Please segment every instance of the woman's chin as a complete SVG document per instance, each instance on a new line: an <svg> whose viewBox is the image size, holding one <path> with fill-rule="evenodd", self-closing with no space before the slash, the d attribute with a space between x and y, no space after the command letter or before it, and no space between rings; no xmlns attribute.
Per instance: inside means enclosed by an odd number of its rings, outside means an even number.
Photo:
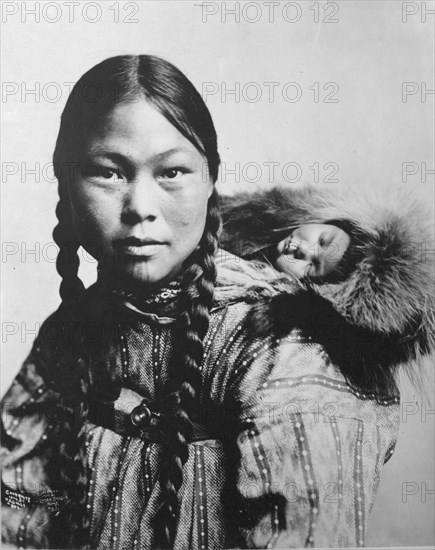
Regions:
<svg viewBox="0 0 435 550"><path fill-rule="evenodd" d="M142 262L127 263L122 265L100 266L100 272L105 280L110 280L115 286L127 286L132 289L137 289L146 287L151 289L161 287L176 277L179 271L175 268L172 270L168 270L167 266L162 266L156 265L156 262L144 261Z"/></svg>

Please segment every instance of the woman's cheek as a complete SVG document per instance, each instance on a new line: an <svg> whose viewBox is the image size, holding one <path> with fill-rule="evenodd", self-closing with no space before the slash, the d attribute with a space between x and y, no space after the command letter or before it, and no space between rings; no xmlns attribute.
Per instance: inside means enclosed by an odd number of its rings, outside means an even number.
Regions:
<svg viewBox="0 0 435 550"><path fill-rule="evenodd" d="M204 227L207 210L207 196L204 192L204 185L199 189L191 189L188 194L174 196L170 203L166 205L164 216L167 224L173 227L173 231L182 231L187 230L191 231L195 229L203 231Z"/></svg>
<svg viewBox="0 0 435 550"><path fill-rule="evenodd" d="M106 241L116 232L116 220L119 219L118 210L113 203L101 194L97 195L94 193L87 193L74 197L73 204L73 221L75 229L82 243L95 247L99 247L104 246Z"/></svg>
<svg viewBox="0 0 435 550"><path fill-rule="evenodd" d="M188 235L189 233L196 238L201 236L204 230L207 212L207 207L201 204L196 203L196 205L190 210L187 209L185 214L180 217L180 230L184 230Z"/></svg>

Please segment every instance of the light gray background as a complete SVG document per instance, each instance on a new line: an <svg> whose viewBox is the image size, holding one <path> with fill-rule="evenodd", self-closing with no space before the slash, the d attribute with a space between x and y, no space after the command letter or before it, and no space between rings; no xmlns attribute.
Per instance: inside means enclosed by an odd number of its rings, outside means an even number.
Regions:
<svg viewBox="0 0 435 550"><path fill-rule="evenodd" d="M153 53L165 57L183 69L200 90L213 89L219 92L206 98L217 128L224 172L233 169L238 161L240 176L255 179L257 165L262 169L261 185L269 182L268 162L277 162L277 181L286 162L297 162L303 174L300 181L313 182L314 172L308 168L318 161L320 167L329 162L337 164L339 183L401 183L403 162L416 162L420 172L408 177L407 184L431 206L434 199L434 174L421 175L421 163L426 163L426 170L434 169L433 144L434 94L421 95L422 83L433 90L433 15L422 13L424 2L377 1L373 2L336 1L338 23L315 23L314 1L302 1L282 15L284 1L276 8L265 2L238 3L226 2L227 8L240 11L240 20L225 12L222 3L166 2L100 2L100 19L92 24L97 12L92 6L76 8L72 23L65 2L26 2L27 8L40 11L40 21L23 9L22 3L2 2L11 13L3 25L3 80L10 95L3 96L2 185L3 356L2 383L5 391L30 348L38 324L58 306L58 278L55 270L51 231L55 224L56 186L49 168L60 116L70 85L86 70L104 58L122 53ZM434 489L434 415L421 415L422 407L433 408L431 385L423 397L405 383L401 398L410 413L403 422L397 450L383 472L378 496L370 521L369 543L375 546L433 545L434 541L434 495L423 491ZM282 99L287 82L296 82L302 93L300 100L292 103ZM330 82L338 84L337 103L323 103L328 90L321 89ZM92 282L95 265L85 256L81 273L86 282ZM230 193L242 187L229 173L220 189ZM416 93L402 100L402 82L413 82ZM321 19L336 10L323 1L318 4ZM238 81L241 95L237 102L232 94L222 95L223 86L233 90ZM273 99L269 102L267 82L277 82ZM318 81L321 101L315 102L311 86ZM404 498L405 482L415 494ZM38 176L23 172L36 165ZM139 22L122 22L129 14ZM426 12L434 8L434 2L426 2ZM119 23L114 22L115 9L119 9ZM297 19L299 10L300 19L291 24L284 17ZM288 99L296 88L287 88ZM320 170L321 186L326 172ZM263 95L254 102L258 89Z"/></svg>

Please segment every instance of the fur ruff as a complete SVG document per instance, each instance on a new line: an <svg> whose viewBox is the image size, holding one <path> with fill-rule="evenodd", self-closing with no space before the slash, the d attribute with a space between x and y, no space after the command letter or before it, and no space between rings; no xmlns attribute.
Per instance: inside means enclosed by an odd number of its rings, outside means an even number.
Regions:
<svg viewBox="0 0 435 550"><path fill-rule="evenodd" d="M257 267L241 260L223 261L226 282L220 285L229 284L232 272L237 287L245 275L245 298L258 302L252 308L251 318L253 334L260 336L269 331L282 333L297 325L325 346L331 358L356 385L372 388L388 386L388 378L398 364L406 365L411 372L417 361L434 350L435 339L433 239L429 223L430 217L422 205L404 189L393 188L311 187L292 189L278 186L265 191L222 198L223 223L222 246L233 254L249 257L263 248L280 241L295 227L304 223L327 223L332 220L350 221L357 228L363 239L359 246L361 257L356 268L346 280L336 284L316 285L291 281L268 266Z"/></svg>

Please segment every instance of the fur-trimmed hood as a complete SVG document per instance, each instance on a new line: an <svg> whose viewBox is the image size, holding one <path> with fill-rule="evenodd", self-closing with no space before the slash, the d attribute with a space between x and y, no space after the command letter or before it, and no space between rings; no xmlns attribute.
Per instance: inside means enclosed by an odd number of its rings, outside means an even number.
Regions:
<svg viewBox="0 0 435 550"><path fill-rule="evenodd" d="M358 360L359 368L373 373L375 369L370 363L378 365L384 371L419 358L433 351L435 335L433 260L433 236L431 232L430 215L409 190L383 187L359 189L348 186L290 188L279 185L268 190L222 198L223 230L221 241L223 248L236 255L248 258L263 248L277 243L289 234L291 229L305 223L327 223L334 219L349 222L359 231L359 259L356 268L348 278L340 283L319 285L285 282L275 283L275 296L254 307L253 331L281 330L293 323L312 333L323 343L328 339L328 352L335 356L339 363ZM273 269L264 267L270 278ZM243 270L240 264L236 269Z"/></svg>

